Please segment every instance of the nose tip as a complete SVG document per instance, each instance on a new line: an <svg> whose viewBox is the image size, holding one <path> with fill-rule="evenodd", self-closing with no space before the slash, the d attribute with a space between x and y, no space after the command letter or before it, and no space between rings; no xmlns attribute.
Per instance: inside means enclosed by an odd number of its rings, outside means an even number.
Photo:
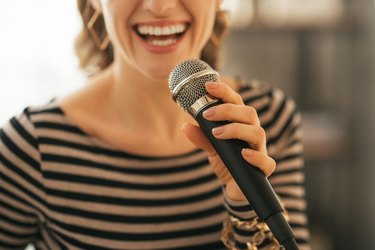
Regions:
<svg viewBox="0 0 375 250"><path fill-rule="evenodd" d="M176 0L144 0L143 3L143 8L157 16L164 16L172 11L176 6Z"/></svg>

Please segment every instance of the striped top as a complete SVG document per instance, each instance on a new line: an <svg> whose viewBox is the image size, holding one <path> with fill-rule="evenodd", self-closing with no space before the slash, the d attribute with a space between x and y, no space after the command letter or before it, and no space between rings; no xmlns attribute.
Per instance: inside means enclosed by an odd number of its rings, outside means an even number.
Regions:
<svg viewBox="0 0 375 250"><path fill-rule="evenodd" d="M199 150L181 155L166 157L150 157L119 151L92 137L84 132L67 117L54 100L46 105L26 108L22 114L12 119L0 130L0 249L23 249L28 243L33 243L36 249L176 249L202 249L207 250L226 249L220 239L223 223L230 214L242 220L250 220L256 216L248 202L235 202L226 197L224 190L209 166L206 153ZM305 212L306 204L305 199L300 117L292 100L286 98L282 92L265 84L254 81L243 85L240 92L245 102L257 109L261 123L267 134L269 155L277 161L277 168L269 180L289 212L290 222L301 249L308 249L308 240L309 236ZM244 249L251 233L235 228L235 238L239 248ZM271 242L265 241L261 244L266 248Z"/></svg>

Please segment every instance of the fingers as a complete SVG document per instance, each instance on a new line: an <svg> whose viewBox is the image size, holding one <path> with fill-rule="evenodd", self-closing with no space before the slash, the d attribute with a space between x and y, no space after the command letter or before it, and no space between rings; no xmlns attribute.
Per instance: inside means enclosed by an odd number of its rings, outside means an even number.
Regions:
<svg viewBox="0 0 375 250"><path fill-rule="evenodd" d="M215 137L219 139L237 139L245 141L249 144L252 149L260 151L266 153L265 145L266 143L266 136L265 132L263 128L259 126L243 124L239 123L231 123L213 128L212 132Z"/></svg>
<svg viewBox="0 0 375 250"><path fill-rule="evenodd" d="M213 135L219 139L237 139L245 141L250 145L251 149L243 149L241 153L245 160L251 164L257 167L268 177L275 169L276 165L274 160L267 155L266 142L266 135L264 129L260 126L260 122L256 110L250 106L246 106L243 101L241 96L227 84L219 82L207 82L205 85L208 93L216 98L221 99L224 103L210 108L203 113L204 118L211 121L228 121L231 123L217 127L212 130ZM197 146L208 152L209 156L217 156L216 152L208 140L199 127L189 124L185 124L182 129L189 139ZM233 180L226 168L217 168L217 174L226 184ZM236 188L233 188L237 194Z"/></svg>
<svg viewBox="0 0 375 250"><path fill-rule="evenodd" d="M209 156L212 156L216 154L216 152L207 138L203 133L199 127L188 123L184 123L181 128L183 133L187 136L189 140L199 148L203 149L207 152Z"/></svg>
<svg viewBox="0 0 375 250"><path fill-rule="evenodd" d="M208 93L213 96L220 99L225 103L231 103L239 105L244 105L243 101L240 95L228 85L220 82L207 82L205 85Z"/></svg>
<svg viewBox="0 0 375 250"><path fill-rule="evenodd" d="M239 105L228 103L223 103L225 104L218 105L210 108L203 112L203 117L211 121L220 121L225 120L229 121L255 125L261 125L258 117L257 112L253 107L243 105Z"/></svg>
<svg viewBox="0 0 375 250"><path fill-rule="evenodd" d="M259 121L257 113L255 109L249 106L244 105L243 100L239 93L238 93L228 85L224 83L220 82L207 82L205 85L208 93L213 96L221 100L225 103L208 109L204 113L204 117L209 120L216 121L222 120L233 121L250 124L259 125Z"/></svg>
<svg viewBox="0 0 375 250"><path fill-rule="evenodd" d="M276 162L270 157L268 155L261 152L250 149L243 149L241 153L245 160L254 166L258 167L265 175L267 177L271 175L274 171L276 167Z"/></svg>

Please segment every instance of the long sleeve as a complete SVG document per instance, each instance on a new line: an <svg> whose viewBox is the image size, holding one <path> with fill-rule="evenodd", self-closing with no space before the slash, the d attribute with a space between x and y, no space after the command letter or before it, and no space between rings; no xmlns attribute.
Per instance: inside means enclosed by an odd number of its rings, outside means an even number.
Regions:
<svg viewBox="0 0 375 250"><path fill-rule="evenodd" d="M33 242L37 236L38 232L38 219L39 211L38 207L42 201L43 194L40 182L42 177L40 172L38 146L37 140L35 139L33 126L28 117L25 111L20 117L12 118L0 131L0 249L24 249L27 244Z"/></svg>
<svg viewBox="0 0 375 250"><path fill-rule="evenodd" d="M268 154L276 161L277 165L275 172L268 178L271 184L288 214L290 224L296 237L297 242L301 249L309 249L309 235L307 217L305 211L306 207L303 169L304 167L302 138L301 117L295 106L294 102L286 97L280 90L262 86L251 91L243 93L243 97L246 104L253 106L258 112L262 127L265 129L267 136L267 146ZM246 202L238 202L230 200L224 193L224 198L225 204L230 216L241 221L245 221L250 222L257 218L255 213L250 204ZM242 227L233 226L232 233L237 249L247 249L247 243L257 232L247 230ZM258 247L266 249L271 247L273 242L266 238Z"/></svg>

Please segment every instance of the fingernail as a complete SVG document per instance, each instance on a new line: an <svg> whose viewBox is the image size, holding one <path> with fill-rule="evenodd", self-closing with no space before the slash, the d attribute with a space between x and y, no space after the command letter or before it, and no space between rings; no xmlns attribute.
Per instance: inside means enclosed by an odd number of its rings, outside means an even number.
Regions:
<svg viewBox="0 0 375 250"><path fill-rule="evenodd" d="M224 127L222 126L214 128L212 130L213 135L217 136L221 135L224 131Z"/></svg>
<svg viewBox="0 0 375 250"><path fill-rule="evenodd" d="M204 118L208 118L213 117L216 111L215 108L211 108L203 112L203 116Z"/></svg>
<svg viewBox="0 0 375 250"><path fill-rule="evenodd" d="M205 85L207 88L212 89L216 88L218 85L218 83L216 82L206 82Z"/></svg>
<svg viewBox="0 0 375 250"><path fill-rule="evenodd" d="M252 156L253 155L253 151L251 149L247 149L246 148L242 149L242 154L243 156L248 158Z"/></svg>

